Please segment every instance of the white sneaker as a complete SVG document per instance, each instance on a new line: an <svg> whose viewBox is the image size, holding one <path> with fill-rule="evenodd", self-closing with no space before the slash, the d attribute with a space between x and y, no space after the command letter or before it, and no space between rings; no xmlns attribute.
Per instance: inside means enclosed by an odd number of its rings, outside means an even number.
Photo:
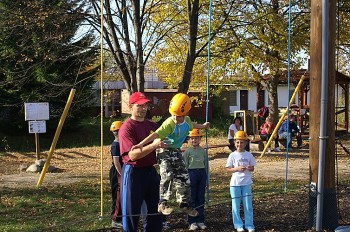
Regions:
<svg viewBox="0 0 350 232"><path fill-rule="evenodd" d="M248 232L255 232L255 229L249 229Z"/></svg>
<svg viewBox="0 0 350 232"><path fill-rule="evenodd" d="M208 227L203 223L197 223L197 227L198 225L199 229L204 230Z"/></svg>
<svg viewBox="0 0 350 232"><path fill-rule="evenodd" d="M279 152L281 151L279 147L276 147L274 150L274 151Z"/></svg>
<svg viewBox="0 0 350 232"><path fill-rule="evenodd" d="M114 228L119 228L119 229L123 228L123 227L122 223L112 220L111 227Z"/></svg>
<svg viewBox="0 0 350 232"><path fill-rule="evenodd" d="M189 227L189 230L192 231L199 229L198 228L198 227L196 223L192 223Z"/></svg>
<svg viewBox="0 0 350 232"><path fill-rule="evenodd" d="M268 147L267 152L270 153L271 151L270 147L269 149Z"/></svg>
<svg viewBox="0 0 350 232"><path fill-rule="evenodd" d="M237 231L238 232L244 232L246 231L242 228L238 228Z"/></svg>

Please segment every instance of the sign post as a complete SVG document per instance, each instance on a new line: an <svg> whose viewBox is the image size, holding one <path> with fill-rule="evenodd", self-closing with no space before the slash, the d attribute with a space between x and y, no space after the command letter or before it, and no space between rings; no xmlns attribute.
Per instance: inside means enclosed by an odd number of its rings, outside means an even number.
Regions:
<svg viewBox="0 0 350 232"><path fill-rule="evenodd" d="M46 121L44 120L49 120L49 104L48 102L45 102L41 103L25 103L25 120L28 121L28 125L29 133L35 133L36 157L38 161L40 158L40 150L39 133L46 133Z"/></svg>

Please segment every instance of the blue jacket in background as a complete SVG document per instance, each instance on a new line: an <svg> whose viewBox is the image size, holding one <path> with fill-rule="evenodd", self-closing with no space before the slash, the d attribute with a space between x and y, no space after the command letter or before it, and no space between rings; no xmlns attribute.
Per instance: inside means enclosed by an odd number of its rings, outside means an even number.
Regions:
<svg viewBox="0 0 350 232"><path fill-rule="evenodd" d="M294 136L294 133L298 133L299 131L299 129L295 123L287 120L285 120L280 127L278 131L278 133L279 135L283 133L283 132L287 132L291 133L291 136ZM289 123L289 129L288 126L288 121Z"/></svg>

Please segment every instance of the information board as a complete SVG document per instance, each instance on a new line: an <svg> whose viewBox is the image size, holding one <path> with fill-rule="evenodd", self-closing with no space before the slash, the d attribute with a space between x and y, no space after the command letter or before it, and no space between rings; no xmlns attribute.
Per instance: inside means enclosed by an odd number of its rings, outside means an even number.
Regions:
<svg viewBox="0 0 350 232"><path fill-rule="evenodd" d="M29 129L29 133L46 133L46 121L28 121Z"/></svg>
<svg viewBox="0 0 350 232"><path fill-rule="evenodd" d="M26 121L45 120L49 120L49 103L47 102L44 102L40 103L25 103L25 119Z"/></svg>

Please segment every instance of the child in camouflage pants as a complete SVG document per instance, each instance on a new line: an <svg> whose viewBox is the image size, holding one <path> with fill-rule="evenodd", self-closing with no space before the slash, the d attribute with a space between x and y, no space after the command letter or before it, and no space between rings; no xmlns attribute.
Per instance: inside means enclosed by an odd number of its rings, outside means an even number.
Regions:
<svg viewBox="0 0 350 232"><path fill-rule="evenodd" d="M197 216L198 212L187 203L190 199L190 182L188 172L185 166L181 150L180 149L188 134L193 128L200 129L208 129L211 123L198 124L191 121L190 117L186 116L191 108L191 101L187 94L179 93L172 98L169 107L170 117L164 121L160 127L153 133L134 147L141 147L151 142L157 138L163 140L163 143L168 147L159 151L158 152L158 162L160 166L160 174L161 178L160 185L160 201L158 207L159 212L165 215L169 215L173 210L167 203L172 194L172 189L175 188L176 192L176 199L179 204L180 202L180 209L184 212L193 217Z"/></svg>

